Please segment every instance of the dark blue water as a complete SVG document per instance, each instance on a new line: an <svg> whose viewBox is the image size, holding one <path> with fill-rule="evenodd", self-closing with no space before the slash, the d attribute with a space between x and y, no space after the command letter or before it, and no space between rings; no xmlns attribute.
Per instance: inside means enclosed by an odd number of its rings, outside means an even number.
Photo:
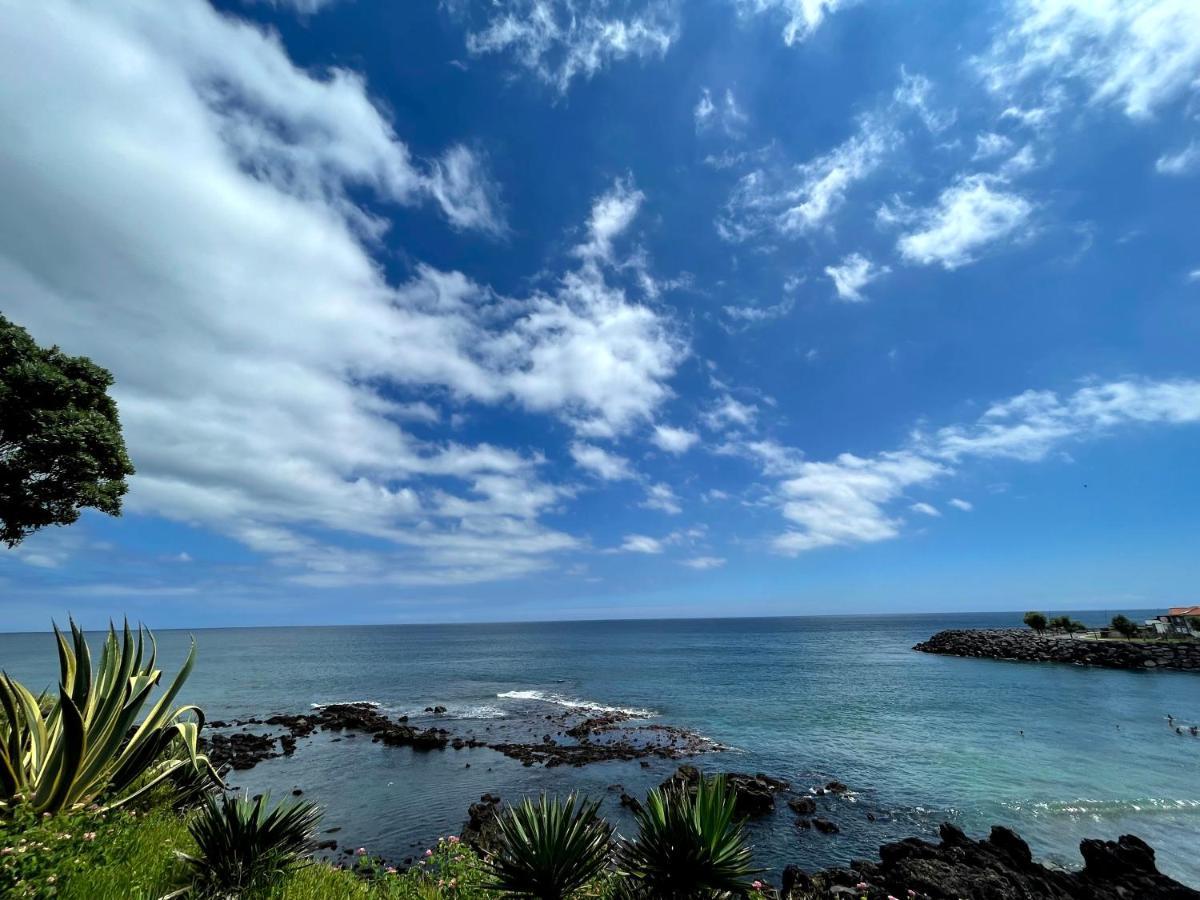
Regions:
<svg viewBox="0 0 1200 900"><path fill-rule="evenodd" d="M1019 614L213 630L198 631L199 662L183 699L203 705L211 719L307 710L314 703L369 699L420 724L426 705L448 706L449 725L485 736L577 700L653 712L654 720L690 728L736 750L700 758L703 768L769 773L804 788L836 777L854 789L851 798L821 800L844 831L832 837L796 829L786 808L751 828L760 864L775 870L792 861L810 869L874 854L881 842L932 830L947 818L978 834L994 823L1010 824L1028 839L1038 857L1077 866L1079 839L1136 833L1157 848L1162 870L1200 886L1195 838L1200 819L1200 739L1177 735L1164 723L1167 712L1186 723L1200 722L1200 676L1180 673L1141 673L940 657L913 652L910 646L943 628L1019 625ZM325 827L340 826L339 840L400 860L462 825L466 807L487 790L511 800L523 793L579 789L605 798L605 813L624 830L629 827L612 784L639 795L674 771L675 762L602 763L582 768L527 768L488 749L422 753L370 743L370 739L318 735L302 741L295 757L270 761L231 779L239 787L283 793L297 786L327 809ZM57 677L52 645L47 635L0 635L0 666L37 689ZM169 672L182 661L188 635L162 631L159 658ZM1111 612L1072 614L1088 622L1106 621Z"/></svg>

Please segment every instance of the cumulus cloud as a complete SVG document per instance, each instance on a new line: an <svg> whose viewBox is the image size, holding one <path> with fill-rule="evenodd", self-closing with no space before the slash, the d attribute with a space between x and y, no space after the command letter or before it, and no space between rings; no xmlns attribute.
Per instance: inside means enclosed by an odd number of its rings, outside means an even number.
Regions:
<svg viewBox="0 0 1200 900"><path fill-rule="evenodd" d="M825 547L879 542L900 536L904 522L893 510L909 489L951 477L971 460L1001 458L1035 463L1067 443L1102 439L1123 427L1200 424L1200 381L1128 379L1087 385L1064 397L1050 391L1029 391L992 405L973 423L947 426L928 433L917 430L905 447L868 456L844 453L829 461L806 461L799 452L773 443L756 448L745 442L717 450L758 460L764 475L779 478L773 497L789 527L772 540L775 550L788 556ZM909 503L910 511L933 518L939 510L925 502ZM965 512L973 508L970 502L954 497L948 504Z"/></svg>
<svg viewBox="0 0 1200 900"><path fill-rule="evenodd" d="M714 430L721 430L727 427L744 428L749 428L753 427L759 408L753 404L742 403L727 393L721 395L712 407L703 414L702 421L710 428Z"/></svg>
<svg viewBox="0 0 1200 900"><path fill-rule="evenodd" d="M668 484L657 483L646 486L646 499L640 505L644 508L656 510L672 515L680 514L682 510L678 498Z"/></svg>
<svg viewBox="0 0 1200 900"><path fill-rule="evenodd" d="M1012 151L1013 143L1012 138L992 132L985 132L976 136L976 149L971 159L978 160L987 159L1008 154Z"/></svg>
<svg viewBox="0 0 1200 900"><path fill-rule="evenodd" d="M575 442L570 445L569 451L576 464L604 480L621 480L633 478L634 474L630 467L628 459L597 446L579 442Z"/></svg>
<svg viewBox="0 0 1200 900"><path fill-rule="evenodd" d="M841 9L856 5L859 0L734 0L745 14L769 14L785 20L782 35L786 44L790 46L804 41L817 31L826 18Z"/></svg>
<svg viewBox="0 0 1200 900"><path fill-rule="evenodd" d="M502 6L483 3L483 26L467 34L467 49L473 55L507 53L518 64L561 93L566 93L576 78L589 79L612 63L629 58L646 59L664 56L676 39L679 30L678 13L673 3L660 0L644 3L619 0L516 0Z"/></svg>
<svg viewBox="0 0 1200 900"><path fill-rule="evenodd" d="M625 552L648 554L661 554L663 550L662 542L652 537L638 534L630 534L625 537L620 549Z"/></svg>
<svg viewBox="0 0 1200 900"><path fill-rule="evenodd" d="M865 300L862 291L866 286L880 277L891 272L888 266L877 266L861 254L853 253L843 259L841 265L825 267L825 272L833 281L838 298L852 302L860 302Z"/></svg>
<svg viewBox="0 0 1200 900"><path fill-rule="evenodd" d="M1165 154L1156 159L1155 170L1160 174L1178 176L1186 175L1200 170L1200 142L1193 141L1184 148L1174 153Z"/></svg>
<svg viewBox="0 0 1200 900"><path fill-rule="evenodd" d="M972 263L987 246L1020 234L1034 211L1033 204L1022 196L1008 189L1003 181L992 175L964 175L942 192L934 205L913 215L914 229L902 235L896 244L901 256L908 262L922 265L939 264L950 270Z"/></svg>
<svg viewBox="0 0 1200 900"><path fill-rule="evenodd" d="M1034 75L1054 83L1077 83L1087 91L1093 103L1117 103L1129 117L1146 118L1178 97L1200 91L1200 4L1188 0L1019 0L1013 3L1012 19L988 54L978 62L994 90L1007 94L1017 93Z"/></svg>
<svg viewBox="0 0 1200 900"><path fill-rule="evenodd" d="M651 436L652 443L663 451L677 455L683 454L699 441L699 434L686 429L662 425L656 425Z"/></svg>
<svg viewBox="0 0 1200 900"><path fill-rule="evenodd" d="M491 231L502 225L478 156L458 145L425 163L415 158L371 99L362 76L344 69L315 73L295 66L277 37L195 0L88 4L49 0L27 9L0 33L0 117L23 126L0 131L0 286L7 314L42 340L91 356L113 370L127 442L137 466L128 507L211 528L280 563L286 576L306 584L469 582L528 574L579 542L539 520L571 493L544 480L541 454L497 446L416 439L403 423L439 420L439 408L459 403L504 404L561 419L582 434L620 434L652 419L684 347L662 314L628 297L611 279L613 229L591 234L607 253L576 259L549 287L522 297L503 297L460 273L419 265L399 284L390 283L371 254L389 223L359 201L364 194L389 202L432 205L452 227Z"/></svg>

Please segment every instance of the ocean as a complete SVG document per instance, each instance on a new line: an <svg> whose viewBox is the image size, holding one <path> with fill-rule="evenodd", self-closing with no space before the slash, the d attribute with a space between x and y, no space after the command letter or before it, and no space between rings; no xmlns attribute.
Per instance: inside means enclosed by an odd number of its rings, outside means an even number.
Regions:
<svg viewBox="0 0 1200 900"><path fill-rule="evenodd" d="M976 837L997 823L1017 829L1043 862L1078 867L1080 839L1134 833L1154 846L1163 872L1200 887L1200 859L1194 848L1200 819L1200 738L1177 734L1165 723L1168 713L1184 724L1200 723L1200 676L1184 673L1146 673L932 656L910 648L942 628L1019 625L1020 613L991 614L198 630L198 663L181 700L202 705L210 719L260 717L340 701L373 701L385 712L489 738L576 704L627 709L651 722L686 727L728 748L691 760L707 771L760 772L790 781L800 792L836 778L851 788L847 796L819 798L840 835L797 829L786 806L748 826L758 863L772 873L793 862L809 870L876 855L879 844L910 835L934 834L940 821L953 821ZM526 766L487 748L420 752L374 744L369 738L318 734L301 739L296 754L231 774L231 785L286 797L297 787L326 810L323 825L345 847L363 846L398 863L462 827L468 805L488 791L511 801L524 794L583 792L603 799L603 813L625 834L632 820L618 802L621 790L638 796L673 773L678 761L600 762L583 768ZM47 634L0 634L0 666L35 690L53 684L58 670L52 642ZM189 633L159 631L160 663L170 676L183 660ZM1107 621L1114 611L1070 613L1087 623ZM448 710L436 719L422 710L436 704Z"/></svg>

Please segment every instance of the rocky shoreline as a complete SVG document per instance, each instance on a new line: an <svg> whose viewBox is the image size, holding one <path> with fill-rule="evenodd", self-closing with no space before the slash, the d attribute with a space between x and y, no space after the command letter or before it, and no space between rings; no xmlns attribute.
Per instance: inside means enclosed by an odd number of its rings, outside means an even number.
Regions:
<svg viewBox="0 0 1200 900"><path fill-rule="evenodd" d="M524 766L580 766L611 760L679 759L724 749L718 744L694 732L666 724L637 722L638 716L621 711L568 710L539 718L540 738L519 741L482 739L473 732L455 733L444 727L414 727L405 716L391 718L369 703L326 704L306 714L277 714L268 717L209 721L201 743L215 767L246 770L267 759L290 756L296 751L299 740L319 731L370 735L373 742L424 752L486 747L521 762ZM446 708L439 706L426 710L434 716L443 714ZM270 728L256 733L249 728Z"/></svg>
<svg viewBox="0 0 1200 900"><path fill-rule="evenodd" d="M818 898L921 898L925 900L1166 900L1200 900L1200 893L1157 871L1154 850L1137 837L1126 834L1115 841L1088 839L1079 844L1084 866L1080 871L1063 871L1048 868L1033 860L1028 844L1009 829L996 825L986 839L974 841L951 823L941 825L939 843L913 838L881 846L879 861L855 861L845 868L829 869L810 875L793 866L786 869L778 896L784 900L814 900Z"/></svg>
<svg viewBox="0 0 1200 900"><path fill-rule="evenodd" d="M796 866L785 867L779 889L764 882L761 895L783 900L919 898L923 900L1173 900L1200 900L1200 893L1158 872L1154 850L1135 836L1123 835L1116 841L1088 839L1079 844L1084 866L1078 871L1053 870L1035 861L1026 842L1008 828L996 825L985 840L973 840L954 824L942 824L938 843L912 838L880 846L878 861L854 860L847 866L808 873ZM762 815L775 809L775 795L789 790L788 782L762 775L725 774L737 797L738 809L749 818ZM494 848L504 804L499 796L486 794L470 807L460 839L479 854ZM839 830L828 820L803 818L816 810L818 797L844 794L849 788L833 781L818 794L789 799L787 807L801 815L795 824L828 833ZM662 786L695 784L701 775L693 766L682 766Z"/></svg>
<svg viewBox="0 0 1200 900"><path fill-rule="evenodd" d="M984 629L956 630L940 631L927 640L914 646L914 650L929 653L967 657L1038 662L1047 662L1142 671L1167 670L1200 672L1200 642L1174 642L1170 643L1080 639L1066 636L1045 636L1028 629Z"/></svg>

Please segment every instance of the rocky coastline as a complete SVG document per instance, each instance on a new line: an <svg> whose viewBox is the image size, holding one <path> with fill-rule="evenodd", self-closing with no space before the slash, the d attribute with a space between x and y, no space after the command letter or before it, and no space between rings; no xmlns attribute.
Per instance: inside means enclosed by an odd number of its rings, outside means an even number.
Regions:
<svg viewBox="0 0 1200 900"><path fill-rule="evenodd" d="M878 860L853 860L849 865L809 873L794 865L785 868L778 888L764 881L761 896L783 900L920 898L924 900L1168 900L1200 900L1200 893L1157 871L1154 850L1136 836L1122 835L1116 842L1088 838L1079 844L1084 867L1076 872L1049 868L1035 861L1026 842L1010 829L995 825L986 839L973 840L951 822L941 825L938 843L913 837L880 846ZM460 839L479 854L494 848L504 804L498 795L486 794L470 807ZM774 795L789 790L788 782L762 775L725 774L736 795L739 807L749 818L774 810ZM693 767L684 765L663 786L694 784L700 774ZM799 808L807 815L817 808L813 796L789 800L788 807L797 812L796 799L809 801ZM849 789L837 781L820 790L826 796L843 794ZM824 819L811 819L833 827L815 829L827 833L836 832L836 826Z"/></svg>
<svg viewBox="0 0 1200 900"><path fill-rule="evenodd" d="M1141 671L1166 670L1200 672L1200 642L1145 642L1114 640L1096 640L1063 636L1040 635L1029 629L957 629L938 632L926 641L916 644L913 649L921 652L953 656L1036 662L1046 662Z"/></svg>

